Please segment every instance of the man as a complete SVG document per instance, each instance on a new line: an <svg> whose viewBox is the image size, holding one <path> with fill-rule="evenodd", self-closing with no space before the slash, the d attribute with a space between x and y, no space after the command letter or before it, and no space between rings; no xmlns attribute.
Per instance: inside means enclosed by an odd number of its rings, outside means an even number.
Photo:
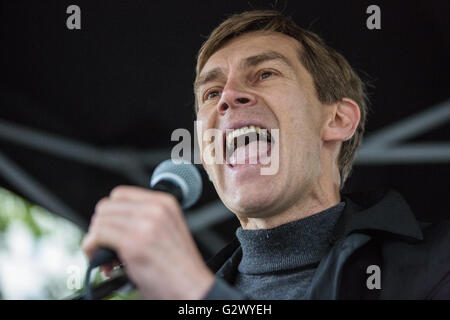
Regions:
<svg viewBox="0 0 450 320"><path fill-rule="evenodd" d="M222 201L239 219L241 226L236 232L236 239L213 259L208 266L203 262L183 219L182 211L172 196L139 188L123 186L115 188L108 197L99 201L83 247L89 257L100 245L115 249L126 266L127 273L146 299L332 299L351 298L364 299L433 298L450 298L450 226L448 222L432 225L419 224L400 195L393 191L343 196L340 191L351 170L352 162L363 135L367 110L363 83L341 55L329 47L316 35L300 28L289 18L275 11L252 11L232 16L215 29L200 50L197 62L197 76L194 84L197 118L205 129L219 129L235 160L240 157L241 162L204 162L204 166ZM274 174L263 175L260 170L270 165L261 161L263 154L258 154L256 164L249 164L249 157L236 155L243 147L232 142L236 136L263 130L272 133L267 154L277 151L278 171ZM200 138L202 150L207 142Z"/></svg>

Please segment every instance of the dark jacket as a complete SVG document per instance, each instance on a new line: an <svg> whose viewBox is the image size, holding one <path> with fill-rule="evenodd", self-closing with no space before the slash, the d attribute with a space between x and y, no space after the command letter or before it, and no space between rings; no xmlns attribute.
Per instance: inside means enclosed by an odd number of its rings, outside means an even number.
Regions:
<svg viewBox="0 0 450 320"><path fill-rule="evenodd" d="M382 192L359 193L343 196L346 206L337 223L330 241L332 245L330 250L324 257L317 268L307 295L307 299L450 299L450 220L432 224L418 222L405 201L397 192L390 190ZM240 246L236 237L232 242L207 263L216 275L216 282L205 299L246 299L243 295L232 287L240 260ZM381 277L381 288L368 288L367 281L374 271L367 268L372 265L378 265Z"/></svg>

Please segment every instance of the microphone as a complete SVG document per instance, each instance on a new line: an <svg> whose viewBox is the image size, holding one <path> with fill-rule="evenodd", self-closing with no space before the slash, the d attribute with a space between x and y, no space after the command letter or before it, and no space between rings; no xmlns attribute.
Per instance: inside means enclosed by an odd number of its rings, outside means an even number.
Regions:
<svg viewBox="0 0 450 320"><path fill-rule="evenodd" d="M183 209L187 209L197 202L202 192L202 180L199 172L193 164L186 162L178 164L169 158L158 165L153 172L150 182L150 189L157 191L167 192L175 197ZM109 248L101 247L95 252L90 261L85 283L87 289L89 285L89 275L91 270L97 267L113 262L114 260L118 260L116 252Z"/></svg>

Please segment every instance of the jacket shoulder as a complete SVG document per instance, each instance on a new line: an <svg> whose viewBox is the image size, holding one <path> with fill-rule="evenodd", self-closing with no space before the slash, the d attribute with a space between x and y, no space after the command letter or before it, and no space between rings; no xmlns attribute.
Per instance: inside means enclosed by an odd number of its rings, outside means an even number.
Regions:
<svg viewBox="0 0 450 320"><path fill-rule="evenodd" d="M450 271L450 220L443 220L435 223L418 222L423 235L423 239L419 241L400 241L397 239L392 239L384 242L382 246L382 258L383 264L382 271L384 278L384 287L387 288L388 295L383 297L389 299L403 298L408 299L425 299L429 297L449 275Z"/></svg>

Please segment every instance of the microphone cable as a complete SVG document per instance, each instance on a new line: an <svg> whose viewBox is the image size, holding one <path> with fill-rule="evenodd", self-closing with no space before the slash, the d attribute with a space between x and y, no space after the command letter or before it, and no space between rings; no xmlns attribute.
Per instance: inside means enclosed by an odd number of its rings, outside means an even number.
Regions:
<svg viewBox="0 0 450 320"><path fill-rule="evenodd" d="M108 248L102 248L97 250L89 263L88 268L86 272L84 284L84 300L90 300L94 299L92 291L91 276L92 271L97 267L108 263L117 259L116 253L112 250Z"/></svg>

